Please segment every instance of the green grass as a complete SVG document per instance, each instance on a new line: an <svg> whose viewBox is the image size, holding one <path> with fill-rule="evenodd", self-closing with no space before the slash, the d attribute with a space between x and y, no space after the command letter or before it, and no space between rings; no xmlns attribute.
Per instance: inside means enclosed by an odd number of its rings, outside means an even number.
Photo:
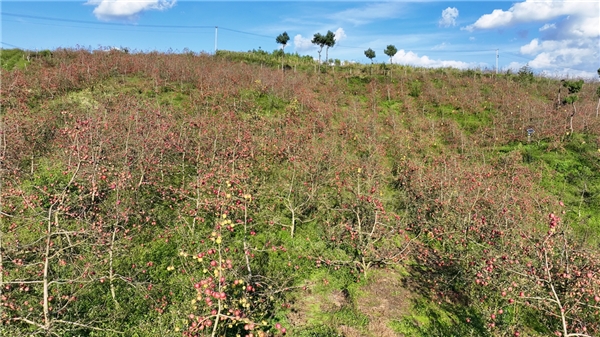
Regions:
<svg viewBox="0 0 600 337"><path fill-rule="evenodd" d="M10 70L15 68L20 69L24 69L29 62L27 60L27 56L25 52L19 49L0 49L0 55L1 67L5 70Z"/></svg>
<svg viewBox="0 0 600 337"><path fill-rule="evenodd" d="M600 153L591 138L580 134L574 134L571 138L567 139L561 148L551 148L547 142L541 141L528 144L517 143L507 145L498 149L502 154L515 150L521 151L522 161L542 173L542 179L539 186L556 196L563 202L564 206L554 205L554 212L558 214L573 228L580 239L594 245L600 243L598 235L600 231L600 182Z"/></svg>
<svg viewBox="0 0 600 337"><path fill-rule="evenodd" d="M407 336L421 337L438 336L442 337L483 336L490 336L479 319L478 314L471 309L460 305L444 303L438 303L419 297L413 301L410 315L393 320L389 323L389 327L398 333Z"/></svg>
<svg viewBox="0 0 600 337"><path fill-rule="evenodd" d="M380 106L382 109L380 113L383 116L398 114L401 112L403 103L402 101L394 100L385 100L380 103Z"/></svg>
<svg viewBox="0 0 600 337"><path fill-rule="evenodd" d="M323 324L316 324L309 326L305 327L295 332L295 336L302 337L343 337L343 335L339 334L335 328L331 326Z"/></svg>
<svg viewBox="0 0 600 337"><path fill-rule="evenodd" d="M30 64L32 60L37 59L44 59L49 60L52 56L52 52L48 50L44 50L35 52L31 51L26 51L19 49L0 49L0 63L1 67L5 70L19 69L23 70Z"/></svg>

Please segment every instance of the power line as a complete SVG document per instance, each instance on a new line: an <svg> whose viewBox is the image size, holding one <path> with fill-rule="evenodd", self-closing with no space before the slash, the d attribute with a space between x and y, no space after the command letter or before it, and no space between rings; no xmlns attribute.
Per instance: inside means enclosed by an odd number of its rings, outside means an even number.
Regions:
<svg viewBox="0 0 600 337"><path fill-rule="evenodd" d="M533 59L531 58L530 58L517 54L509 52L506 52L506 54L507 54L514 57L519 58L530 61Z"/></svg>
<svg viewBox="0 0 600 337"><path fill-rule="evenodd" d="M20 49L24 49L15 45L3 42L0 41L1 44L6 45L10 47Z"/></svg>
<svg viewBox="0 0 600 337"><path fill-rule="evenodd" d="M28 22L28 24L32 24L37 25L58 27L71 28L76 28L97 30L114 31L124 31L129 32L132 30L130 29L108 28L106 27L91 27L72 25L64 25L47 23L37 22ZM197 34L209 34L213 32L209 31L204 32L192 31L174 31L158 30L154 30L136 29L135 32L163 33L175 33L182 34L180 33L186 34L190 33ZM10 20L3 20L3 22L13 22L20 23L20 21ZM135 26L132 27L135 28Z"/></svg>
<svg viewBox="0 0 600 337"><path fill-rule="evenodd" d="M62 22L97 25L104 26L110 25L110 26L156 28L166 28L189 29L212 29L216 26L192 25L188 26L180 25L160 25L138 24L134 25L122 23L98 22L78 20L50 17L26 15L11 13L0 13L3 15L14 17L61 22ZM263 35L219 26L221 29L237 33L272 39L272 36ZM65 27L84 28L93 29L95 28L89 27L65 26ZM38 23L34 22L30 24L51 25L47 23ZM61 25L53 25L57 27Z"/></svg>
<svg viewBox="0 0 600 337"><path fill-rule="evenodd" d="M234 32L243 34L256 36L261 37L263 37L271 39L273 38L273 36L269 36L258 34L247 32L237 30L233 29L226 28L221 26L219 26L219 28L225 30Z"/></svg>
<svg viewBox="0 0 600 337"><path fill-rule="evenodd" d="M19 14L2 12L1 15L16 17L34 19L63 22L77 23L99 25L125 26L134 27L160 28L185 28L189 29L208 28L214 28L214 26L194 26L172 25L157 25L139 24L133 25L124 23L104 22L99 22L69 19L49 17L39 16L25 15Z"/></svg>

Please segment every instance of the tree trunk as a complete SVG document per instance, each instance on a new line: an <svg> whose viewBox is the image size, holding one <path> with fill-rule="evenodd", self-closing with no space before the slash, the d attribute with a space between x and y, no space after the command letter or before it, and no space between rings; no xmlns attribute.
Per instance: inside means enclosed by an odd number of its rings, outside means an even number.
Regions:
<svg viewBox="0 0 600 337"><path fill-rule="evenodd" d="M573 119L576 113L576 107L574 101L572 104L573 109L573 113L570 116L569 122L570 134L572 135L574 131L573 126Z"/></svg>
<svg viewBox="0 0 600 337"><path fill-rule="evenodd" d="M249 260L249 256L250 252L248 243L247 242L247 234L248 230L247 225L248 225L247 202L244 208L244 237L243 246L246 265L248 273L248 279L250 280L252 277L252 273L250 264Z"/></svg>
<svg viewBox="0 0 600 337"><path fill-rule="evenodd" d="M51 241L52 227L52 208L51 206L48 212L46 240L45 251L44 255L43 276L43 296L42 300L43 304L43 323L44 330L49 331L50 329L49 304L49 282L48 277L50 254ZM59 224L58 223L58 213L54 211L54 217L55 225Z"/></svg>
<svg viewBox="0 0 600 337"><path fill-rule="evenodd" d="M318 56L319 54L318 66L318 70L320 73L321 58L322 47L320 51L319 49Z"/></svg>
<svg viewBox="0 0 600 337"><path fill-rule="evenodd" d="M285 46L282 46L282 53L281 66L282 74L284 71L284 58L285 54L284 51Z"/></svg>
<svg viewBox="0 0 600 337"><path fill-rule="evenodd" d="M220 297L218 300L218 310L215 316L214 321L213 329L211 335L211 337L215 337L217 335L217 331L221 317L221 313L223 309L223 305L222 300ZM222 257L221 246L219 243L218 250L219 258L218 265L221 266L223 262L222 261ZM221 282L218 282L218 290L220 294L222 291L222 286ZM222 272L220 269L217 275L217 279L218 279L222 276Z"/></svg>
<svg viewBox="0 0 600 337"><path fill-rule="evenodd" d="M110 248L109 253L109 279L110 291L112 299L117 309L119 306L119 304L116 298L115 288L114 283L115 278L114 274L113 263L113 255L115 239L117 229L116 225L113 229Z"/></svg>

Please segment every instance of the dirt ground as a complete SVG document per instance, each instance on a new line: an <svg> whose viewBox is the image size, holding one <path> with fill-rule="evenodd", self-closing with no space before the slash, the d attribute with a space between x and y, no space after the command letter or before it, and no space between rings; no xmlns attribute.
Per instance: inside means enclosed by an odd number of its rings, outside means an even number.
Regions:
<svg viewBox="0 0 600 337"><path fill-rule="evenodd" d="M350 295L346 290L336 289L327 294L320 294L308 293L297 301L294 307L298 309L287 317L294 326L302 326L308 324L312 320L317 321L316 312L327 312L332 313L349 306L367 317L369 322L366 328L347 325L334 326L341 335L348 337L394 337L402 335L393 331L388 325L392 321L397 320L409 312L411 304L411 292L403 287L400 274L392 270L370 270L369 280L357 293L354 299L350 299Z"/></svg>

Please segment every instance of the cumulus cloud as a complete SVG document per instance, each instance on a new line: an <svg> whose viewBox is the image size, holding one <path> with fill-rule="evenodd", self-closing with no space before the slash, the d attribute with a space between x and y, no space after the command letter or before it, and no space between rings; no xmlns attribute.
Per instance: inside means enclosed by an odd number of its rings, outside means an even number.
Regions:
<svg viewBox="0 0 600 337"><path fill-rule="evenodd" d="M419 67L436 68L443 67L449 67L461 69L475 68L484 66L484 64L480 64L468 63L460 61L450 60L436 60L432 59L425 55L420 57L418 54L411 51L399 50L395 56L392 59L394 63L411 65Z"/></svg>
<svg viewBox="0 0 600 337"><path fill-rule="evenodd" d="M502 10L496 9L490 14L486 14L481 17L473 24L464 27L464 29L471 32L477 29L488 29L501 27L509 24L513 18L511 12L506 12Z"/></svg>
<svg viewBox="0 0 600 337"><path fill-rule="evenodd" d="M587 74L588 70L597 67L596 61L600 58L600 50L598 46L598 40L600 36L600 3L592 1L588 2L563 0L555 1L526 0L515 4L507 10L495 9L492 13L481 16L475 23L462 28L469 31L495 29L540 21L539 36L520 48L520 53L534 58L528 63L532 68L549 73L568 73Z"/></svg>
<svg viewBox="0 0 600 337"><path fill-rule="evenodd" d="M539 46L539 41L536 37L536 39L533 39L529 44L525 45L520 48L520 52L523 54L528 54L530 55L535 53Z"/></svg>
<svg viewBox="0 0 600 337"><path fill-rule="evenodd" d="M442 16L440 20L439 21L439 25L443 27L448 27L457 25L456 24L456 20L459 15L459 12L457 8L453 7L448 7L442 11Z"/></svg>
<svg viewBox="0 0 600 337"><path fill-rule="evenodd" d="M533 68L545 69L584 66L589 62L590 63L598 59L598 52L594 47L598 47L588 43L584 40L564 40L560 41L552 40L539 42L541 41L537 39L533 39L529 44L522 46L520 50L522 54L535 56L533 60L528 63Z"/></svg>
<svg viewBox="0 0 600 337"><path fill-rule="evenodd" d="M541 29L542 35L545 39L598 39L600 36L600 2L596 4L596 14L591 13L591 15L587 17L579 16L568 16L554 24L541 27L547 29Z"/></svg>
<svg viewBox="0 0 600 337"><path fill-rule="evenodd" d="M90 0L85 4L96 6L93 12L97 18L102 20L121 19L129 19L134 18L141 12L149 10L164 10L172 8L176 4L176 0Z"/></svg>
<svg viewBox="0 0 600 337"><path fill-rule="evenodd" d="M347 36L343 28L340 27L334 32L335 36L335 38L334 38L336 42L337 43L346 38Z"/></svg>
<svg viewBox="0 0 600 337"><path fill-rule="evenodd" d="M580 18L598 18L598 2L560 1L549 1L527 0L526 1L514 4L511 8L506 11L499 9L492 11L492 13L483 15L474 23L465 27L465 29L471 31L479 29L491 29L504 27L521 23L540 21L546 21L565 16L574 16ZM598 34L598 20L594 23L590 22L580 23L584 31L587 31L592 34Z"/></svg>
<svg viewBox="0 0 600 337"><path fill-rule="evenodd" d="M300 34L299 34L295 36L293 42L295 51L299 52L303 52L311 50L315 48L315 47L312 43L310 38L306 38L304 37Z"/></svg>

